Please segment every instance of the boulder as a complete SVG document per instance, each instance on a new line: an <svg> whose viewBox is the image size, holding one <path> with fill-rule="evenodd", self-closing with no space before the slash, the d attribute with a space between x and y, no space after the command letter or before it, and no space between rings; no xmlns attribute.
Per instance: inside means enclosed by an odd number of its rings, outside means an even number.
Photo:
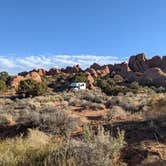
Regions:
<svg viewBox="0 0 166 166"><path fill-rule="evenodd" d="M144 53L140 54L139 54L135 56L131 56L129 60L129 66L132 71L137 72L142 72L142 73L148 69L149 69L147 62L147 61L146 57Z"/></svg>

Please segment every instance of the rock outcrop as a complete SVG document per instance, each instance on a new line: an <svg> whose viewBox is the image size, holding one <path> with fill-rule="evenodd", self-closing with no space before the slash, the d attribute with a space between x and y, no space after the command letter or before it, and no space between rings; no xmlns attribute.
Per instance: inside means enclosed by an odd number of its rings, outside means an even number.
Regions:
<svg viewBox="0 0 166 166"><path fill-rule="evenodd" d="M100 70L101 66L99 65L100 64L94 63L89 67L92 68L95 70Z"/></svg>
<svg viewBox="0 0 166 166"><path fill-rule="evenodd" d="M32 70L37 73L41 76L47 75L46 74L46 70L42 69L37 69L39 70Z"/></svg>
<svg viewBox="0 0 166 166"><path fill-rule="evenodd" d="M98 75L95 69L91 68L89 68L85 71L88 72L94 77L97 78L98 76Z"/></svg>
<svg viewBox="0 0 166 166"><path fill-rule="evenodd" d="M160 68L162 64L162 60L160 56L155 56L145 62L147 63L147 64L149 68L159 67Z"/></svg>
<svg viewBox="0 0 166 166"><path fill-rule="evenodd" d="M42 80L39 74L38 73L33 71L34 72L31 72L24 77L27 79L32 79L36 81L37 82L42 82Z"/></svg>
<svg viewBox="0 0 166 166"><path fill-rule="evenodd" d="M61 73L61 70L56 68L51 68L50 70L46 72L46 75L56 75Z"/></svg>
<svg viewBox="0 0 166 166"><path fill-rule="evenodd" d="M94 89L94 79L89 72L85 72L85 75L87 79L89 85L89 89Z"/></svg>
<svg viewBox="0 0 166 166"><path fill-rule="evenodd" d="M165 72L166 70L166 56L163 56L162 58L162 62L161 67Z"/></svg>
<svg viewBox="0 0 166 166"><path fill-rule="evenodd" d="M113 68L113 71L117 74L122 75L120 76L125 77L129 75L127 74L131 71L127 63L125 62L124 62L120 64L115 64Z"/></svg>
<svg viewBox="0 0 166 166"><path fill-rule="evenodd" d="M143 81L150 78L151 79L153 84L160 86L162 86L166 88L166 73L164 73L161 69L156 67L157 68L151 68L145 71L142 75L139 81Z"/></svg>
<svg viewBox="0 0 166 166"><path fill-rule="evenodd" d="M106 65L102 66L101 65L100 69L97 70L98 75L102 77L103 77L109 74L110 72L110 70L108 66Z"/></svg>
<svg viewBox="0 0 166 166"><path fill-rule="evenodd" d="M83 71L79 65L77 65L72 67L70 66L69 66L64 69L62 69L61 68L62 72L69 74L78 73Z"/></svg>
<svg viewBox="0 0 166 166"><path fill-rule="evenodd" d="M148 66L146 57L144 53L140 54L139 54L135 56L131 56L129 60L129 64L128 64L130 68L133 72L142 72L142 73L148 69L149 67Z"/></svg>

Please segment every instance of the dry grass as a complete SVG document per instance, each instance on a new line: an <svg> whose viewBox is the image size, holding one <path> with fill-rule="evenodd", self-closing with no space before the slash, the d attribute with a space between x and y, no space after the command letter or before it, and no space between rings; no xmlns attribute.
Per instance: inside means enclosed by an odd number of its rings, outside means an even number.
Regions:
<svg viewBox="0 0 166 166"><path fill-rule="evenodd" d="M5 166L9 165L10 166L52 166L56 165L57 166L78 166L76 165L84 166L89 165L100 166L104 164L104 166L116 165L119 161L119 157L121 149L123 148L125 143L124 140L124 133L119 131L117 138L113 138L110 134L105 132L102 127L100 128L97 135L94 135L91 130L87 129L86 135L84 135L84 139L75 140L73 138L65 140L59 137L54 137L47 135L41 131L35 130L29 130L29 135L25 138L21 137L17 137L13 139L7 139L0 142L0 165ZM87 134L91 137L91 141L88 139Z"/></svg>

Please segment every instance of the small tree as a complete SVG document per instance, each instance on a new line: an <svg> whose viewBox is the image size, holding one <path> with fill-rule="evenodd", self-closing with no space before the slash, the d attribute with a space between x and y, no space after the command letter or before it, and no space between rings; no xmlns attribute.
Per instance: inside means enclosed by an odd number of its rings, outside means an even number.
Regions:
<svg viewBox="0 0 166 166"><path fill-rule="evenodd" d="M30 79L26 79L28 80L21 81L18 89L18 94L25 94L26 97L32 96L36 96L41 95L47 92L47 85L44 83L39 83L34 80Z"/></svg>

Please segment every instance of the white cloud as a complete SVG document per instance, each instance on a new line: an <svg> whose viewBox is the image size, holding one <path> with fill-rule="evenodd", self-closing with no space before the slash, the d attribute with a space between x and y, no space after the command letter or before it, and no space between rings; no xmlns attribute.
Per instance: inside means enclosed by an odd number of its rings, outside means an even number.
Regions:
<svg viewBox="0 0 166 166"><path fill-rule="evenodd" d="M12 60L11 60L6 57L0 56L0 65L1 67L5 67L10 68L15 67L15 65Z"/></svg>
<svg viewBox="0 0 166 166"><path fill-rule="evenodd" d="M10 72L8 73L14 74L22 71L26 71L34 69L42 68L47 69L54 67L58 67L60 68L68 66L72 66L78 64L84 69L88 67L95 62L100 64L102 65L106 64L110 64L119 63L126 60L127 59L119 59L118 57L114 56L106 56L86 55L51 55L45 56L41 55L37 56L33 56L29 55L31 56L19 56L11 58L6 56L0 56L0 71L4 70Z"/></svg>

